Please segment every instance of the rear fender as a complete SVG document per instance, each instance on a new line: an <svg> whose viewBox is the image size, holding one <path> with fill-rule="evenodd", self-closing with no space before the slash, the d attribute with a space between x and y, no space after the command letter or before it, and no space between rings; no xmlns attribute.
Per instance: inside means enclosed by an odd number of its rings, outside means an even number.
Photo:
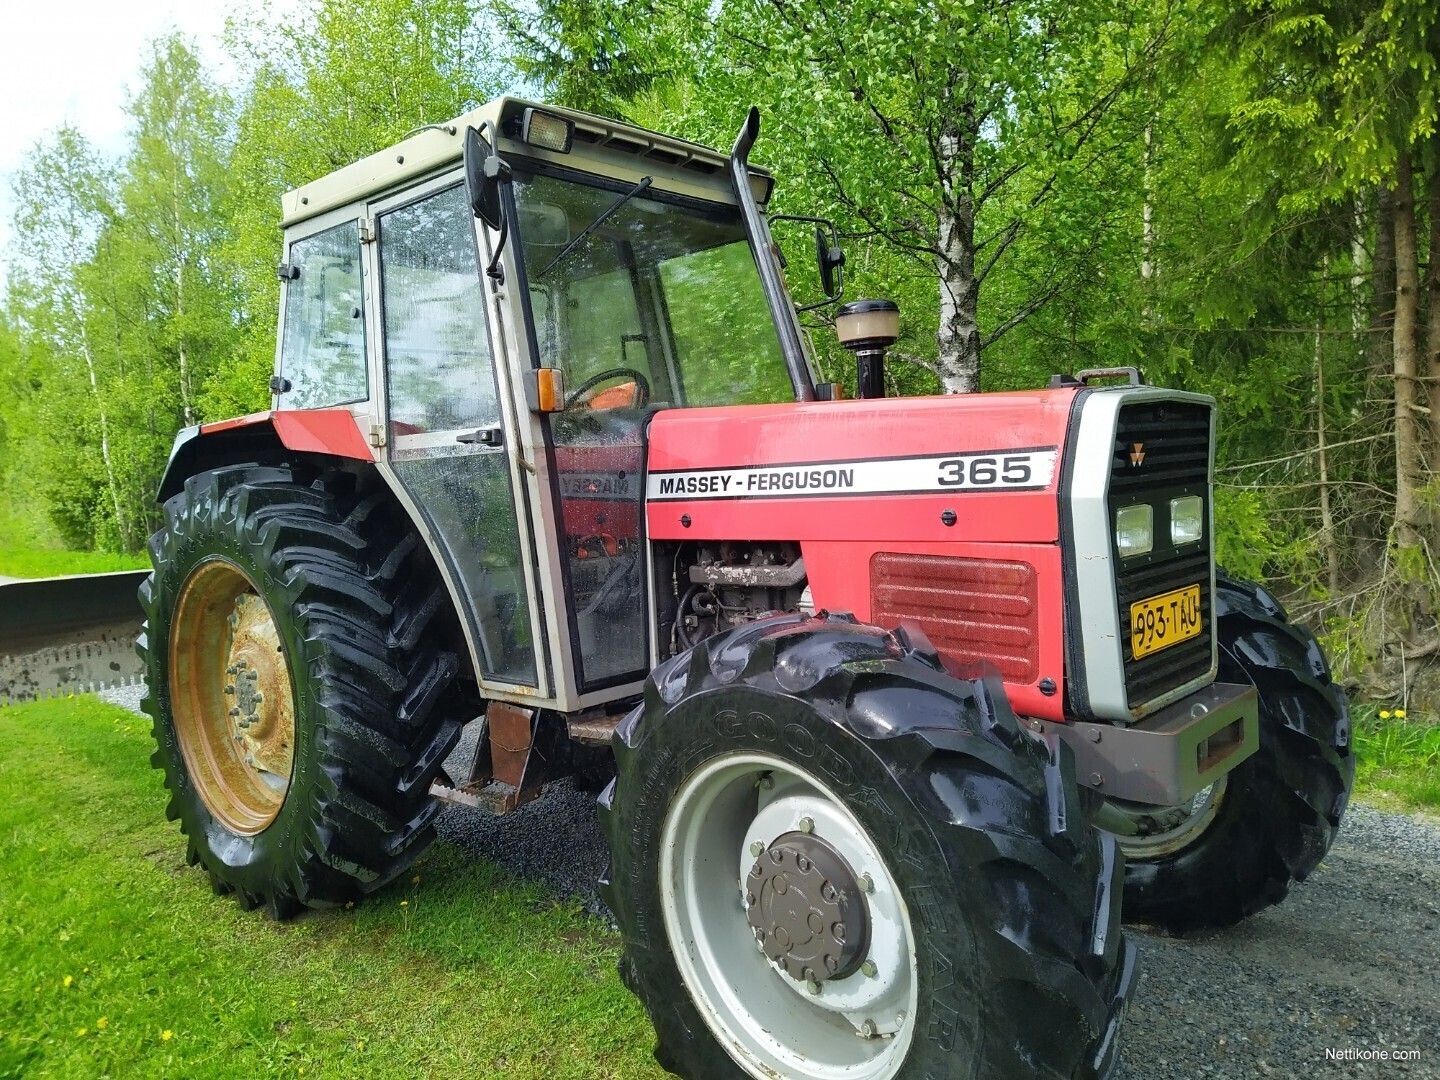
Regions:
<svg viewBox="0 0 1440 1080"><path fill-rule="evenodd" d="M294 459L297 454L318 455L374 463L375 455L353 414L344 409L266 411L224 421L185 428L178 433L156 497L162 503L183 489L186 478L197 473L230 464L249 462L271 464Z"/></svg>

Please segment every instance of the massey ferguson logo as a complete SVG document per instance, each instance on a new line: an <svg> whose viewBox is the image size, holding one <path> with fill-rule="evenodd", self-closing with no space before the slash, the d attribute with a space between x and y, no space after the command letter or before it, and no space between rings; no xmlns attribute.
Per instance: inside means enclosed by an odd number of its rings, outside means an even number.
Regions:
<svg viewBox="0 0 1440 1080"><path fill-rule="evenodd" d="M1144 443L1135 442L1131 444L1129 458L1131 467L1138 467L1143 464L1145 457Z"/></svg>

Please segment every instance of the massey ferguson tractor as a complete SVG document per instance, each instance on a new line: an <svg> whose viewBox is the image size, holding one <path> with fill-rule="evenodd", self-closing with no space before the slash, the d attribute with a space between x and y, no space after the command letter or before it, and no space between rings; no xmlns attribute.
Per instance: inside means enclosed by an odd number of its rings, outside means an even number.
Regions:
<svg viewBox="0 0 1440 1080"><path fill-rule="evenodd" d="M840 340L856 354L856 395L821 377L769 228L770 174L747 163L760 123L752 110L731 155L604 119L506 97L285 195L278 355L270 411L180 432L161 490L167 525L152 538L141 650L170 813L215 889L277 916L352 901L394 880L424 851L443 800L509 812L567 775L595 786L612 861L602 889L623 937L622 975L653 1018L660 1064L685 1078L1103 1078L1112 1070L1136 961L1120 916L1176 930L1230 924L1278 901L1320 863L1339 827L1353 777L1346 701L1316 643L1264 589L1220 572L1213 561L1213 399L1144 385L1132 368L1055 376L1044 390L956 397L885 398L882 363L899 325L894 303L850 301L833 312ZM827 299L842 300L843 258L823 221L814 244ZM481 728L469 769L444 770L463 726Z"/></svg>

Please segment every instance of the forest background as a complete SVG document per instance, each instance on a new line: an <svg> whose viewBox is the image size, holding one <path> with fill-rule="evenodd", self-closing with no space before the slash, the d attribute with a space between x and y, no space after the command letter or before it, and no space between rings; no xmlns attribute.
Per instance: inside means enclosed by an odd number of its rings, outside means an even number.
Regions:
<svg viewBox="0 0 1440 1080"><path fill-rule="evenodd" d="M894 393L962 392L1043 385L1052 372L1138 364L1151 382L1211 393L1219 399L1218 557L1234 573L1263 579L1324 636L1348 684L1386 709L1433 712L1440 694L1440 138L1436 123L1440 24L1433 0L1068 0L850 0L309 0L276 19L257 4L231 21L222 45L235 75L222 83L182 35L154 40L129 100L129 144L115 160L99 155L82 130L62 126L34 147L13 182L15 211L0 316L0 548L139 552L160 519L152 494L178 428L267 407L277 313L280 193L511 90L727 148L751 102L764 111L758 159L778 174L772 211L834 218L847 249L848 296L887 296L901 303L905 330L887 371ZM852 382L819 310L809 316L829 374ZM814 260L796 232L791 267Z"/></svg>

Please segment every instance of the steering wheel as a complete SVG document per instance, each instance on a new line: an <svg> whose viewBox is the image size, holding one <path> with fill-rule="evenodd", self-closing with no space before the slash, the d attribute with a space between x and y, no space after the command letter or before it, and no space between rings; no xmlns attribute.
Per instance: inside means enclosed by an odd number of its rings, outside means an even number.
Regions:
<svg viewBox="0 0 1440 1080"><path fill-rule="evenodd" d="M580 386L566 396L565 407L568 409L581 399L587 392L605 381L621 377L628 377L635 383L637 390L637 398L636 407L642 407L650 402L651 388L647 378L640 372L632 368L622 367L614 367L600 372L584 381Z"/></svg>

